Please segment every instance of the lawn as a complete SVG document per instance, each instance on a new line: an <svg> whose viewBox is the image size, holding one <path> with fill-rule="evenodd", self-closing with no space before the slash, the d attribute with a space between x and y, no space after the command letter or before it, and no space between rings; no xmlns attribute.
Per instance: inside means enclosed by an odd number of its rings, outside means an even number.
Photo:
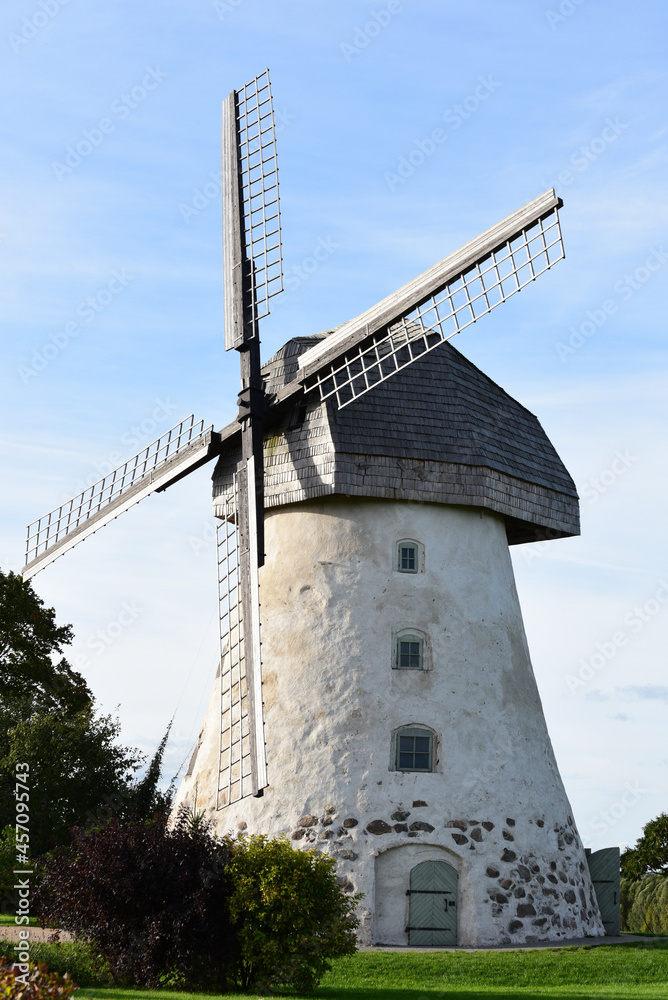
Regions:
<svg viewBox="0 0 668 1000"><path fill-rule="evenodd" d="M610 946L491 952L360 952L350 958L336 961L314 996L320 1000L436 1000L439 996L445 1000L496 1000L546 998L630 1000L637 998L668 998L668 938L658 942L641 942ZM206 994L165 991L142 991L103 986L81 986L77 1000L186 1000L205 1000ZM57 965L62 966L72 954L73 967L82 962L82 955L75 959L70 949L80 946L60 945ZM248 1000L258 994L227 994L227 1000ZM297 996L289 991L278 991L276 995L284 997ZM79 964L82 982L86 977L84 964Z"/></svg>
<svg viewBox="0 0 668 1000"><path fill-rule="evenodd" d="M15 921L15 914L0 914L0 926L18 926ZM34 917L30 917L30 925L38 925L38 920Z"/></svg>

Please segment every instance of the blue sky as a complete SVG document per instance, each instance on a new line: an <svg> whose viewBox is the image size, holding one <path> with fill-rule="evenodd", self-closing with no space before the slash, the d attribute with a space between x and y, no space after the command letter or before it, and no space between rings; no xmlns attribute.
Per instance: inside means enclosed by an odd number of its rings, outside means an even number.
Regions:
<svg viewBox="0 0 668 1000"><path fill-rule="evenodd" d="M0 565L20 570L25 526L191 412L220 427L234 417L238 359L223 352L220 194L220 104L228 93L269 65L277 113L286 286L262 330L265 359L290 336L328 328L355 315L553 184L562 197L566 261L454 341L461 351L538 416L577 483L582 499L582 537L514 549L513 557L535 669L559 763L584 840L596 848L635 840L643 824L666 807L668 562L666 558L666 278L668 274L665 6L656 2L472 0L466 4L429 0L144 1L5 0L0 17L3 157L0 161L2 489ZM149 498L36 577L35 588L77 632L73 651L105 711L119 710L125 741L151 752L176 710L169 766L175 771L196 736L216 665L215 576L208 467L161 495ZM328 248L315 270L310 262L317 246Z"/></svg>

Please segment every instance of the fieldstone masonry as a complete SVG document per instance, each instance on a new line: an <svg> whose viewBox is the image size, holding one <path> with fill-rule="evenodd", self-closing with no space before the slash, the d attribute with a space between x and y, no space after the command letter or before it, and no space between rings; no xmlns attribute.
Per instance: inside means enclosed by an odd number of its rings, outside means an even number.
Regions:
<svg viewBox="0 0 668 1000"><path fill-rule="evenodd" d="M339 882L345 892L360 892L363 876L354 863L361 857L350 845L358 843L365 853L381 854L385 846L374 844L371 838L402 834L407 837L432 834L424 839L432 846L440 846L461 857L458 847L479 852L474 865L485 877L485 895L482 902L490 911L494 932L491 939L476 942L482 944L532 942L588 936L596 926L598 910L586 863L569 849L580 852L581 847L572 817L544 834L546 854L518 854L506 846L506 842L515 840L516 819L509 817L497 824L489 820L445 820L439 828L424 819L406 823L413 814L410 809L396 809L387 820L377 817L361 824L357 817L348 816L334 829L327 828L339 822L338 814L319 817L309 814L301 817L289 836L301 846L330 853L337 859L340 872ZM540 818L534 823L537 830L545 829L544 821ZM550 859L548 853L556 843L557 856ZM395 835L390 846L395 850L398 845ZM419 806L429 808L426 802L420 801ZM331 814L335 807L329 806L326 811ZM470 869L473 859L466 857Z"/></svg>

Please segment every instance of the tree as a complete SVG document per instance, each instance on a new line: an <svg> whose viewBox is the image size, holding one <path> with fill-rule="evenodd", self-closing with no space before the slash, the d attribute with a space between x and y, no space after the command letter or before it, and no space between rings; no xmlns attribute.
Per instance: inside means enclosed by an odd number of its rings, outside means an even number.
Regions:
<svg viewBox="0 0 668 1000"><path fill-rule="evenodd" d="M128 812L131 806L134 774L143 761L137 751L118 745L116 741L121 725L110 716L95 716L91 707L74 714L56 710L40 714L15 726L8 734L8 750L0 764L7 777L15 773L17 764L28 763L30 794L30 847L33 858L67 841L72 826L89 826L101 820L105 814ZM2 799L2 813L13 808L14 799L6 795ZM0 815L0 825L13 820Z"/></svg>
<svg viewBox="0 0 668 1000"><path fill-rule="evenodd" d="M135 820L122 823L113 818L96 831L74 831L71 847L59 849L39 864L41 875L36 902L44 920L55 922L62 928L91 943L106 960L115 980L145 987L169 986L222 992L227 987L227 973L236 949L225 904L228 891L227 868L231 849L229 841L215 839L204 830L190 831L182 820L173 830L166 829L164 818L147 823Z"/></svg>
<svg viewBox="0 0 668 1000"><path fill-rule="evenodd" d="M621 928L623 932L634 933L668 934L668 877L655 873L634 881L626 878L621 879Z"/></svg>
<svg viewBox="0 0 668 1000"><path fill-rule="evenodd" d="M17 853L16 826L8 824L0 830L0 895L3 901L7 898L14 901L13 888L16 878L14 872L17 867ZM26 865L30 863L29 856L26 851Z"/></svg>
<svg viewBox="0 0 668 1000"><path fill-rule="evenodd" d="M126 799L126 812L138 819L149 820L159 816L167 816L170 810L175 790L175 778L173 778L167 790L163 793L158 786L161 778L164 755L172 725L173 719L169 724L165 733L143 777L135 782L128 791Z"/></svg>
<svg viewBox="0 0 668 1000"><path fill-rule="evenodd" d="M621 858L621 864L622 876L627 879L636 880L651 874L668 875L668 814L662 813L655 819L646 824L643 829L643 835L637 842L634 848L625 850Z"/></svg>
<svg viewBox="0 0 668 1000"><path fill-rule="evenodd" d="M56 615L19 575L0 572L0 827L14 823L14 770L17 763L28 763L30 771L31 854L35 857L68 840L70 827L98 825L112 815L145 818L168 813L174 788L162 793L158 786L171 723L143 777L137 781L135 774L143 762L142 754L116 743L120 725L109 716L96 716L93 712L93 696L83 677L62 657L63 647L72 642L72 626L56 624Z"/></svg>
<svg viewBox="0 0 668 1000"><path fill-rule="evenodd" d="M144 756L116 743L120 725L109 716L96 716L93 712L93 696L83 677L61 656L64 647L72 641L71 625L57 626L53 608L46 608L29 583L17 575L0 573L0 828L14 822L14 770L17 763L28 763L30 771L31 851L33 857L67 841L70 826L89 827L113 815L147 818L168 812L173 788L161 793L159 786L163 758L171 723L142 779L134 779Z"/></svg>
<svg viewBox="0 0 668 1000"><path fill-rule="evenodd" d="M83 676L73 669L64 657L56 659L72 641L72 629L70 625L58 626L55 620L55 609L44 607L44 603L35 593L30 582L11 572L5 574L0 569L0 705L13 713L14 718L25 719L36 713L57 710L77 712L91 705L93 698Z"/></svg>

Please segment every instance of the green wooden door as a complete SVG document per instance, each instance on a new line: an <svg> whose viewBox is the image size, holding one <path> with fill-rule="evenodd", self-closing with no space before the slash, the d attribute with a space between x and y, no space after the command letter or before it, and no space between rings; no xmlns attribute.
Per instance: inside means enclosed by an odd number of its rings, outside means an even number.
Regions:
<svg viewBox="0 0 668 1000"><path fill-rule="evenodd" d="M619 935L620 931L620 851L618 847L614 847L600 850L587 855L590 874L605 929L606 935Z"/></svg>
<svg viewBox="0 0 668 1000"><path fill-rule="evenodd" d="M411 870L409 896L410 896L408 933L409 937L409 945L416 947L444 947L455 946L457 942L456 925L457 883L457 871L445 861L424 861Z"/></svg>

